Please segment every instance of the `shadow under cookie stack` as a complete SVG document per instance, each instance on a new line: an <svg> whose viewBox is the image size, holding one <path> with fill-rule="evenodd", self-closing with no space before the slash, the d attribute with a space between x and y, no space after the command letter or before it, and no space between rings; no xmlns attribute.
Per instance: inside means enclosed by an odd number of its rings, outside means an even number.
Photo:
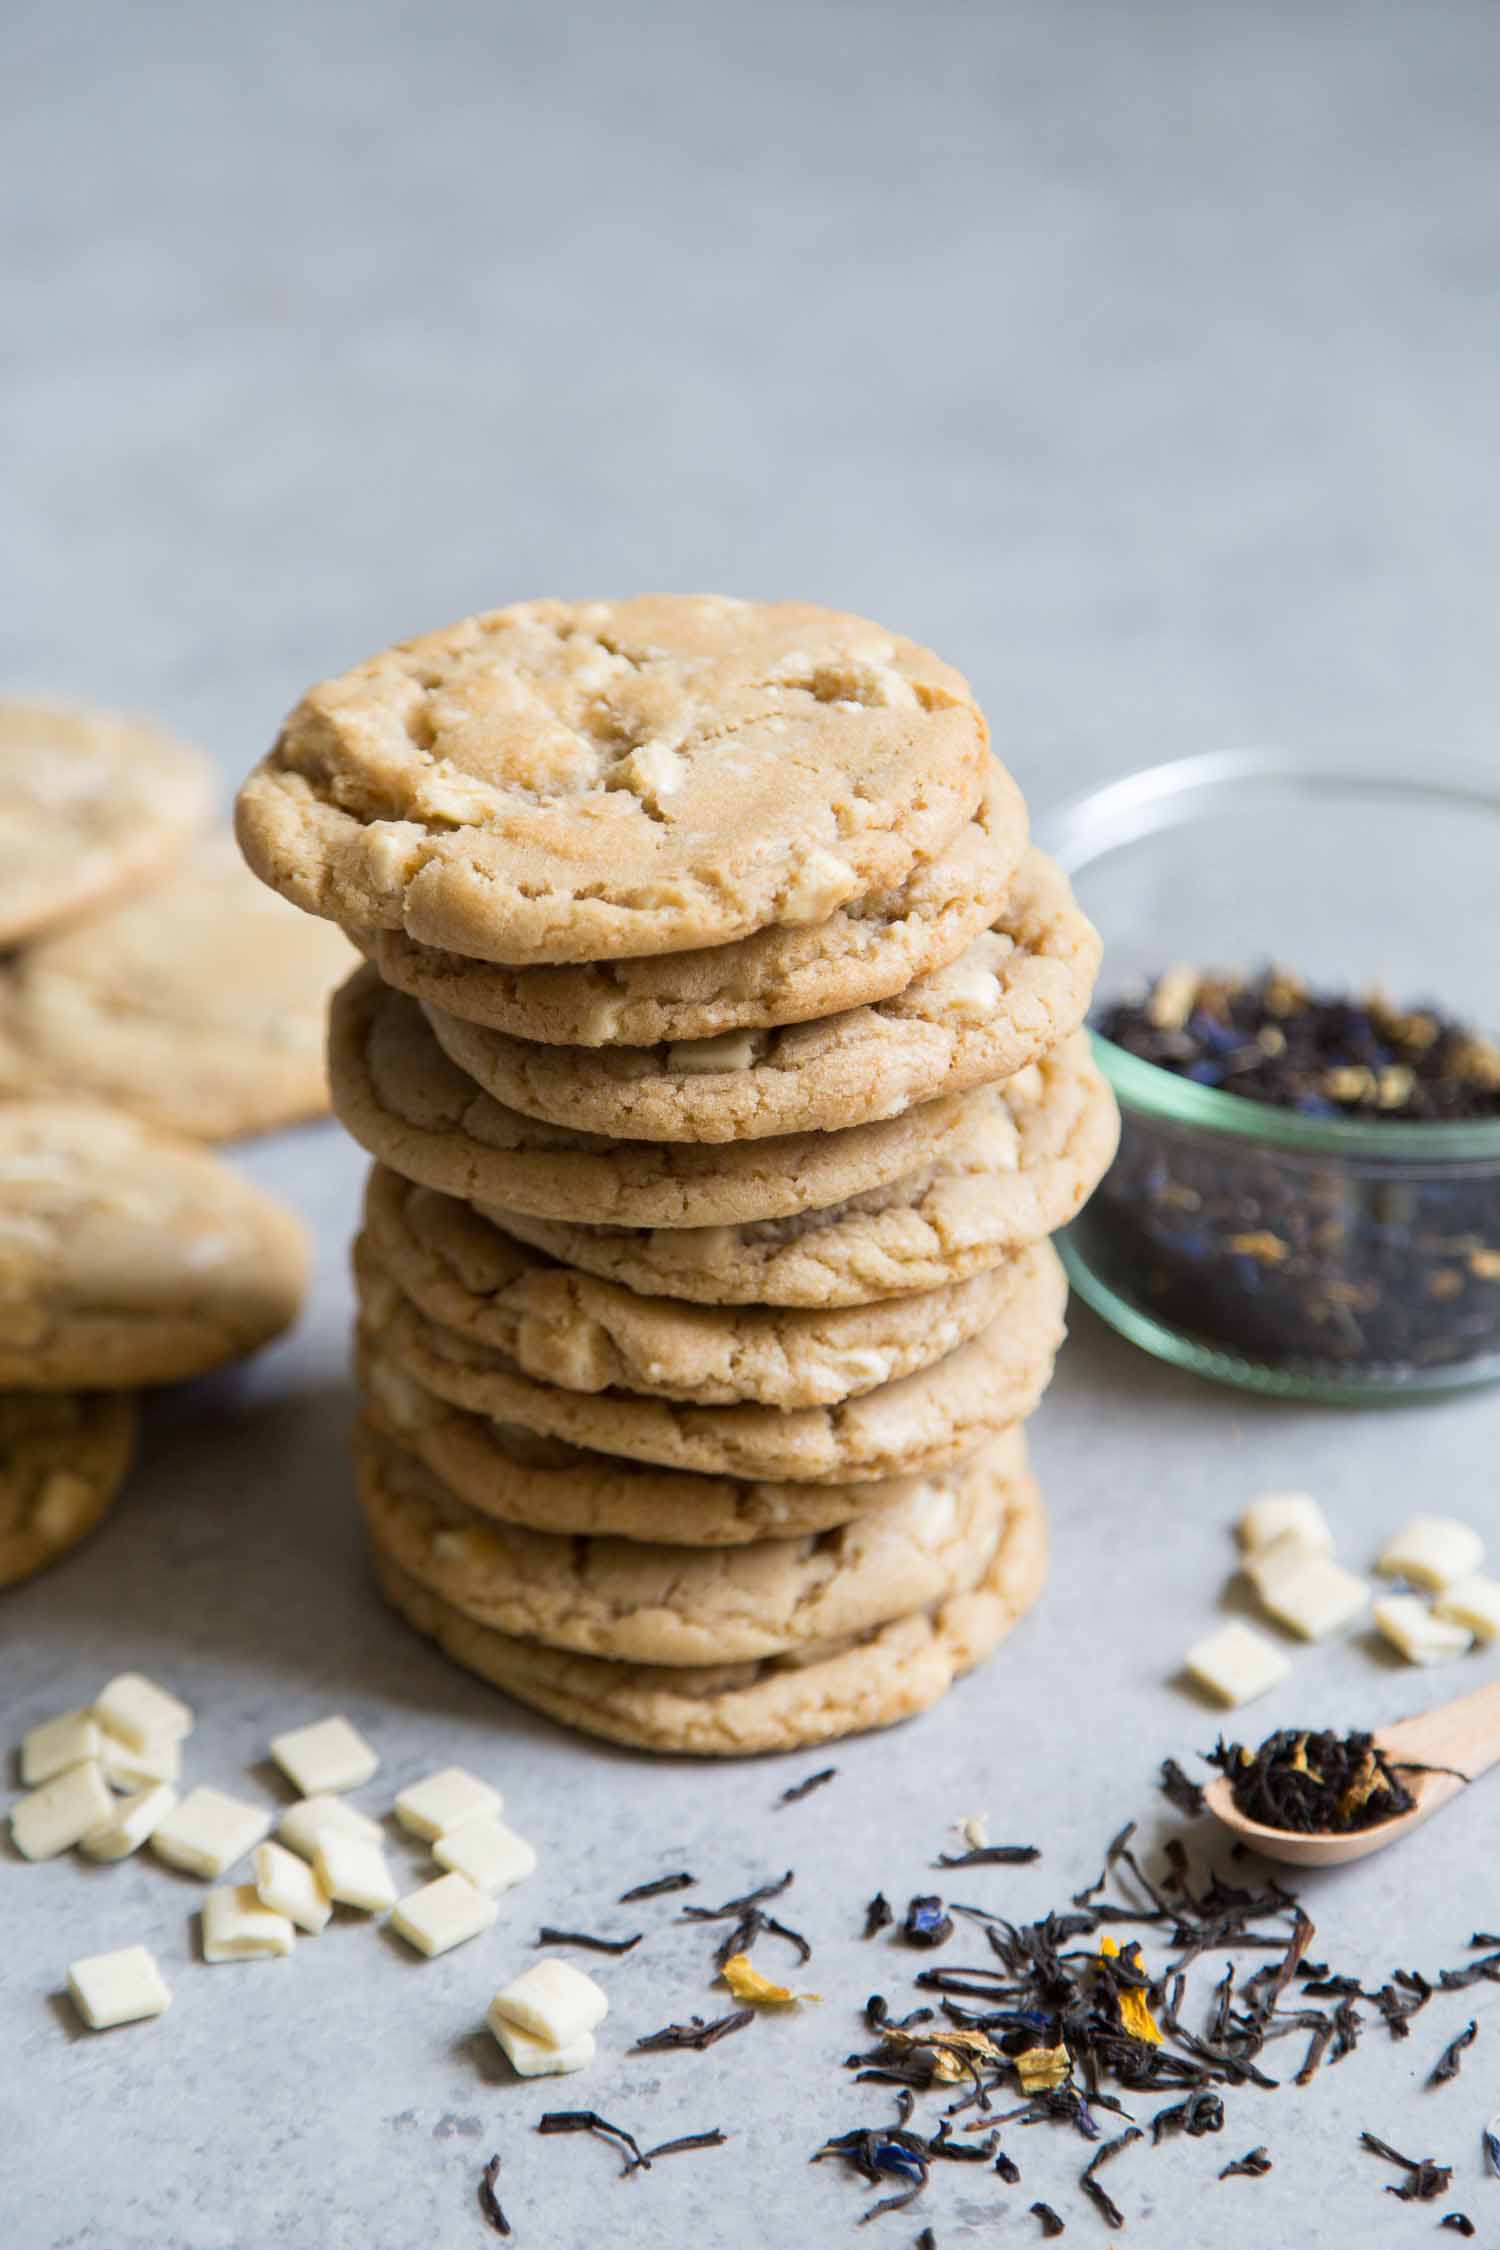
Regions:
<svg viewBox="0 0 1500 2250"><path fill-rule="evenodd" d="M367 959L333 1005L330 1070L338 1116L374 1158L355 1263L359 1293L357 1487L385 1599L460 1664L563 1722L630 1745L709 1755L791 1748L897 1720L925 1707L989 1653L1038 1595L1047 1535L1022 1436L1062 1339L1065 1283L1048 1235L1073 1215L1114 1153L1116 1114L1082 1034L1098 946L1057 868L1027 844L1026 812L963 679L929 652L858 619L802 605L661 596L612 604L521 604L404 645L311 692L240 797L240 839L255 871L299 905L344 924Z"/></svg>

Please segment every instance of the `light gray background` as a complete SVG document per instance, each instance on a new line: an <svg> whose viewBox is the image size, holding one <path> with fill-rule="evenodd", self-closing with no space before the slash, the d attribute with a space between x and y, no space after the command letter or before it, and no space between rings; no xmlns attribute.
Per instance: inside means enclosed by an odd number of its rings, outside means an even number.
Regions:
<svg viewBox="0 0 1500 2250"><path fill-rule="evenodd" d="M524 593L708 587L862 607L943 649L976 679L1004 753L1037 801L1159 755L1254 739L1496 763L1497 11L1489 4L893 4L292 6L13 6L6 12L0 681L152 710L209 745L230 789L303 684L397 635ZM369 1728L387 1763L372 1800L439 1758L494 1772L543 1864L489 1939L428 1967L366 1929L342 1926L286 1964L212 1973L192 1963L193 1885L146 1861L107 1871L0 1860L0 2236L9 2250L319 2250L485 2241L472 2199L480 2162L501 2149L518 2243L737 2246L852 2239L862 2191L806 2157L822 2134L887 2111L838 2072L867 1990L903 1991L914 1958L852 1939L868 1891L922 1888L949 1821L972 1810L1046 1848L1040 1868L963 1878L967 1893L1028 1915L1087 1880L1113 1827L1152 1806L1155 1761L1210 1741L1215 1723L1167 1683L1182 1646L1214 1617L1232 1512L1252 1490L1291 1481L1322 1493L1355 1562L1419 1499L1496 1527L1494 1400L1376 1415L1268 1407L1198 1387L1136 1358L1081 1316L1034 1447L1056 1512L1056 1575L1043 1607L991 1669L917 1727L838 1750L839 1781L796 1810L769 1808L812 1759L723 1770L647 1763L570 1741L456 1676L381 1615L362 1574L346 1485L345 1253L360 1164L331 1128L244 1152L319 1228L320 1283L300 1334L244 1376L160 1404L128 1500L91 1548L0 1613L0 1705L10 1737L130 1662L162 1675L201 1707L192 1776L246 1787L272 1730L341 1706ZM702 1940L646 1908L652 1942L603 1973L617 2001L599 2069L551 2095L593 2103L654 2137L724 2122L733 2145L618 2186L607 2153L530 2134L550 2092L510 2085L477 2026L544 1918L621 1928L625 1883L685 1861L710 1899L791 1862L824 2006L698 2057L624 2062L636 2033L713 2001ZM1478 2176L1500 2021L1480 1995L1481 2045L1455 2088L1418 2090L1467 2002L1432 2007L1404 2048L1377 2037L1308 2095L1238 2096L1225 2138L1122 2160L1114 2186L1156 2243L1329 2243L1431 2229L1436 2211L1400 2211L1353 2142L1361 2124L1458 2164L1453 2198L1497 2237L1500 2186ZM1478 1798L1391 1858L1306 1891L1326 1952L1371 1972L1450 1959L1496 1913L1492 1815ZM939 2243L1034 2238L1037 2194L1088 2235L1076 2142L1013 2132L1023 2188L949 2172L928 2199ZM1418 1678L1356 1644L1312 1653L1251 1722L1392 1715L1493 1669ZM164 2025L89 2041L53 1996L73 1955L141 1938L157 1945L178 1998ZM1264 2140L1277 2160L1267 2181L1214 2184L1221 2162Z"/></svg>

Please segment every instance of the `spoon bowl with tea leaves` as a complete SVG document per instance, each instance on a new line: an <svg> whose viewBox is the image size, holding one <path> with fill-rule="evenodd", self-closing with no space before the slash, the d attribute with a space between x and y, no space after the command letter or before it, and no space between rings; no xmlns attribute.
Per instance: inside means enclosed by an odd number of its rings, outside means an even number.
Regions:
<svg viewBox="0 0 1500 2250"><path fill-rule="evenodd" d="M1375 1730L1369 1740L1374 1754L1356 1760L1341 1798L1329 1793L1329 1803L1342 1809L1363 1788L1369 1809L1361 1826L1279 1826L1249 1815L1236 1800L1236 1773L1228 1770L1205 1787L1206 1806L1233 1837L1265 1858L1303 1867L1330 1867L1354 1862L1397 1842L1434 1815L1500 1759L1500 1681L1419 1715ZM1313 1737L1287 1734L1283 1739L1292 1746L1282 1761L1282 1771L1309 1773L1313 1784L1320 1778L1308 1762ZM1400 1783L1404 1807L1378 1818L1379 1765L1382 1761ZM1282 1786L1289 1812L1313 1793Z"/></svg>

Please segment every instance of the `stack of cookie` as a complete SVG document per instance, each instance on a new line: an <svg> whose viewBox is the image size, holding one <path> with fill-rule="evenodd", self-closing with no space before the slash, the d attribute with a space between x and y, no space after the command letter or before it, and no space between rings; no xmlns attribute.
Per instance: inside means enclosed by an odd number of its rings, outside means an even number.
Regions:
<svg viewBox="0 0 1500 2250"><path fill-rule="evenodd" d="M334 1006L330 1068L338 1115L375 1158L356 1263L360 1298L358 1484L379 1579L389 1601L460 1662L556 1717L622 1742L709 1754L785 1747L892 1720L927 1705L999 1640L1042 1583L1046 1534L1020 1428L1045 1388L1062 1333L1065 1284L1046 1235L1071 1216L1113 1153L1115 1112L1081 1036L1098 946L1056 869L1026 845L1026 814L963 679L927 652L858 619L804 606L658 597L607 605L524 604L397 648L308 695L240 797L240 839L256 872L296 903L344 924L368 958Z"/></svg>

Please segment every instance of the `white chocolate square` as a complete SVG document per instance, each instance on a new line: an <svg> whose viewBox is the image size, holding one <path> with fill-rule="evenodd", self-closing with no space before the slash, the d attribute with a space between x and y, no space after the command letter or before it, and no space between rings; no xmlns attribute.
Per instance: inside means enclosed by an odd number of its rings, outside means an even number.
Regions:
<svg viewBox="0 0 1500 2250"><path fill-rule="evenodd" d="M321 1795L301 1800L286 1809L277 1823L277 1833L282 1842L309 1861L314 1858L320 1836L329 1832L342 1834L380 1847L384 1833L379 1822L335 1796Z"/></svg>
<svg viewBox="0 0 1500 2250"><path fill-rule="evenodd" d="M253 1885L233 1885L213 1890L204 1899L201 1916L202 1955L205 1963L216 1964L289 1955L293 1950L296 1934L289 1918L266 1907Z"/></svg>
<svg viewBox="0 0 1500 2250"><path fill-rule="evenodd" d="M503 1823L487 1818L467 1822L435 1842L432 1856L438 1864L467 1878L476 1888L491 1896L497 1896L535 1872L538 1858L533 1847Z"/></svg>
<svg viewBox="0 0 1500 2250"><path fill-rule="evenodd" d="M287 1732L273 1739L270 1746L271 1754L303 1798L357 1788L369 1780L378 1769L378 1757L348 1720L340 1715Z"/></svg>
<svg viewBox="0 0 1500 2250"><path fill-rule="evenodd" d="M1471 1576L1480 1570L1484 1555L1484 1541L1472 1527L1454 1518L1420 1515L1411 1519L1381 1553L1376 1568L1383 1575L1404 1578L1415 1584L1439 1590L1459 1579Z"/></svg>
<svg viewBox="0 0 1500 2250"><path fill-rule="evenodd" d="M668 1047L667 1070L674 1074L696 1075L747 1069L755 1060L756 1044L753 1031L737 1030L698 1039L676 1042Z"/></svg>
<svg viewBox="0 0 1500 2250"><path fill-rule="evenodd" d="M1268 1602L1273 1589L1301 1569L1308 1560L1321 1559L1306 1547L1295 1534L1288 1534L1246 1554L1243 1567L1246 1575L1263 1603Z"/></svg>
<svg viewBox="0 0 1500 2250"><path fill-rule="evenodd" d="M319 1835L314 1858L314 1867L325 1892L332 1900L371 1913L385 1912L397 1903L397 1891L379 1845L326 1827Z"/></svg>
<svg viewBox="0 0 1500 2250"><path fill-rule="evenodd" d="M141 1945L76 1960L68 1970L68 1989L81 2018L90 2029L100 2031L160 2016L170 2006L171 1994L150 1951Z"/></svg>
<svg viewBox="0 0 1500 2250"><path fill-rule="evenodd" d="M1453 1660L1469 1652L1474 1637L1468 1626L1438 1617L1428 1602L1415 1594L1387 1596L1374 1603L1374 1620L1381 1633L1411 1663L1425 1666Z"/></svg>
<svg viewBox="0 0 1500 2250"><path fill-rule="evenodd" d="M1186 1669L1198 1685L1228 1708L1254 1700L1279 1684L1289 1675L1292 1666L1283 1651L1256 1629L1236 1619L1191 1647L1186 1658Z"/></svg>
<svg viewBox="0 0 1500 2250"><path fill-rule="evenodd" d="M195 1717L187 1705L140 1674L125 1672L110 1681L94 1704L94 1715L104 1728L132 1747L141 1748L158 1742L181 1740L192 1731Z"/></svg>
<svg viewBox="0 0 1500 2250"><path fill-rule="evenodd" d="M132 1794L148 1787L164 1784L175 1785L181 1778L181 1747L179 1742L162 1740L139 1747L128 1745L106 1730L100 1733L100 1762L104 1777L112 1788Z"/></svg>
<svg viewBox="0 0 1500 2250"><path fill-rule="evenodd" d="M265 1838L271 1826L271 1813L266 1809L232 1797L213 1788L200 1786L189 1792L156 1829L151 1839L152 1850L169 1864L206 1879L217 1880Z"/></svg>
<svg viewBox="0 0 1500 2250"><path fill-rule="evenodd" d="M590 2032L565 2047L555 2047L533 2037L518 2026L496 2015L493 2006L487 2019L492 2033L518 2075L525 2078L571 2074L585 2068L596 2058L596 2041Z"/></svg>
<svg viewBox="0 0 1500 2250"><path fill-rule="evenodd" d="M1438 1618L1464 1626L1478 1639L1488 1641L1500 1638L1500 1580L1477 1574L1453 1582L1437 1596L1433 1604L1434 1613Z"/></svg>
<svg viewBox="0 0 1500 2250"><path fill-rule="evenodd" d="M790 924L808 924L826 920L855 892L858 882L849 863L819 846L813 846L803 857L783 895L778 920Z"/></svg>
<svg viewBox="0 0 1500 2250"><path fill-rule="evenodd" d="M608 2013L608 1997L594 1980L565 1961L547 1956L495 1995L490 2016L516 2026L553 2048L565 2048L596 2029Z"/></svg>
<svg viewBox="0 0 1500 2250"><path fill-rule="evenodd" d="M471 1820L485 1817L497 1819L503 1808L502 1793L457 1766L439 1770L401 1791L395 1799L395 1813L399 1822L412 1833L428 1841L436 1841Z"/></svg>
<svg viewBox="0 0 1500 2250"><path fill-rule="evenodd" d="M23 1739L21 1750L21 1781L26 1788L37 1787L76 1764L99 1757L101 1736L96 1722L89 1711L77 1711L60 1715L29 1730Z"/></svg>
<svg viewBox="0 0 1500 2250"><path fill-rule="evenodd" d="M308 1934L320 1934L332 1916L332 1905L310 1863L274 1841L258 1845L252 1861L254 1886L262 1904Z"/></svg>
<svg viewBox="0 0 1500 2250"><path fill-rule="evenodd" d="M450 1873L431 1882L398 1903L392 1917L392 1927L417 1950L431 1959L479 1935L496 1921L499 1906L460 1874Z"/></svg>
<svg viewBox="0 0 1500 2250"><path fill-rule="evenodd" d="M1282 1541L1293 1540L1307 1554L1330 1555L1334 1552L1334 1537L1321 1506L1313 1496L1296 1492L1273 1492L1261 1495L1248 1505L1236 1526L1239 1540L1247 1554L1256 1554Z"/></svg>
<svg viewBox="0 0 1500 2250"><path fill-rule="evenodd" d="M159 1784L115 1802L108 1817L85 1834L80 1845L86 1856L104 1862L115 1862L130 1856L147 1842L178 1801L176 1790L167 1784Z"/></svg>
<svg viewBox="0 0 1500 2250"><path fill-rule="evenodd" d="M1309 1641L1323 1640L1349 1624L1368 1606L1371 1592L1366 1582L1326 1557L1308 1556L1270 1578L1260 1596L1269 1614L1290 1631Z"/></svg>
<svg viewBox="0 0 1500 2250"><path fill-rule="evenodd" d="M103 1780L97 1761L89 1760L70 1767L18 1801L10 1814L13 1843L23 1856L33 1861L53 1858L81 1843L84 1836L111 1816L115 1803Z"/></svg>

